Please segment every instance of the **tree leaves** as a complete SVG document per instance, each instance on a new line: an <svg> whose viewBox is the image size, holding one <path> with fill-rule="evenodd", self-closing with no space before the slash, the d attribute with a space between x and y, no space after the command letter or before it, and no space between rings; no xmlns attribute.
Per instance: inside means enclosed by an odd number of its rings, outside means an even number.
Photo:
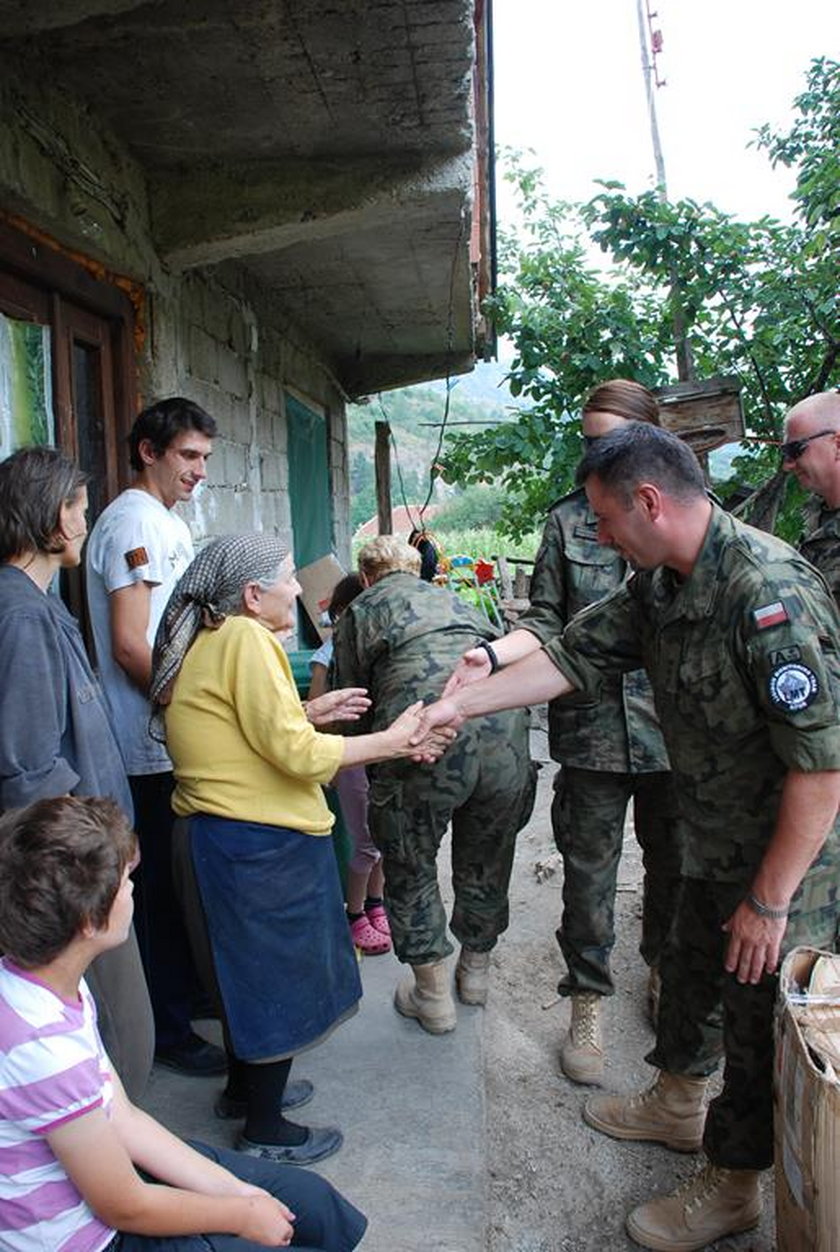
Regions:
<svg viewBox="0 0 840 1252"><path fill-rule="evenodd" d="M788 226L769 217L742 223L708 203L663 201L653 190L633 198L619 182L605 180L589 203L574 205L549 199L539 170L526 167L521 157L507 154L505 177L516 186L522 229L501 241L502 283L484 307L499 334L510 338L515 350L508 377L511 393L522 403L514 421L480 433L447 437L443 471L449 482L499 482L505 493L503 523L515 538L540 521L551 502L570 488L580 449L577 415L586 393L599 382L622 375L654 387L675 380L674 315L684 323L698 378L735 374L742 382L745 417L751 434L778 440L784 413L791 404L834 381L840 352L840 299L837 280L840 219L840 65L823 57L810 65L806 91L794 102L798 113L788 135L759 130L756 141L774 162L797 168L797 223ZM773 454L749 444L736 464L742 478L768 473ZM792 532L796 507L782 509L782 529ZM601 269L596 248L610 261Z"/></svg>

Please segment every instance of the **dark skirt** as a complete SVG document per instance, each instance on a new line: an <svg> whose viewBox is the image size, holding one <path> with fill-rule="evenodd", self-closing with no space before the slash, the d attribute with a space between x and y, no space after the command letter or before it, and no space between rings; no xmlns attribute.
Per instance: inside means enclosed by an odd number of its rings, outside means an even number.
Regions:
<svg viewBox="0 0 840 1252"><path fill-rule="evenodd" d="M243 1061L259 1061L293 1055L322 1038L340 1021L354 1011L362 993L358 965L347 924L335 856L330 838L306 834L290 829L199 814L188 819L192 858L205 915L217 978L234 1052Z"/></svg>

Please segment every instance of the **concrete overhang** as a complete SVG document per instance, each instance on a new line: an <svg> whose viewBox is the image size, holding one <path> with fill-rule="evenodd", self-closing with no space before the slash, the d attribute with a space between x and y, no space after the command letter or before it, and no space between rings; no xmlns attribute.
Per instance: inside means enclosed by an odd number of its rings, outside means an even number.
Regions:
<svg viewBox="0 0 840 1252"><path fill-rule="evenodd" d="M0 0L0 55L77 97L128 148L146 175L155 250L173 270L238 261L264 284L327 361L349 396L471 368L476 350L476 253L472 214L477 169L488 170L487 152L477 153L475 116L489 96L475 45L486 35L487 5L481 0L154 0Z"/></svg>

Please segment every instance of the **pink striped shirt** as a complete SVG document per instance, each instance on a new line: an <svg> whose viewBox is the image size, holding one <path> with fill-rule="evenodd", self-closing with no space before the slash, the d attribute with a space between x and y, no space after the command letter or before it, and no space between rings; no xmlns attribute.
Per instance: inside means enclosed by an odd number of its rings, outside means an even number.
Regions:
<svg viewBox="0 0 840 1252"><path fill-rule="evenodd" d="M83 980L78 1001L68 1003L30 974L3 957L0 961L0 1248L9 1252L102 1252L115 1232L94 1215L50 1149L46 1136L64 1123L99 1107L109 1110L113 1094L110 1066L97 1031L95 1005Z"/></svg>

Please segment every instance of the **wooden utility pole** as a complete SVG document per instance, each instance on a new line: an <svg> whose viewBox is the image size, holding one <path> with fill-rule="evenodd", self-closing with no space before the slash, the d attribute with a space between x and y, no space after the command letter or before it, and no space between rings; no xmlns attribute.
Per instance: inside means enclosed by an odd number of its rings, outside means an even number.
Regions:
<svg viewBox="0 0 840 1252"><path fill-rule="evenodd" d="M378 534L393 534L391 495L390 427L388 421L375 421L375 477L377 504Z"/></svg>
<svg viewBox="0 0 840 1252"><path fill-rule="evenodd" d="M657 193L664 202L668 200L664 158L659 134L652 74L654 69L649 42L653 37L650 22L655 14L651 14L648 0L636 0L642 67L645 86L656 173ZM682 381L692 381L695 377L694 363L687 334L680 282L673 273L671 291L672 313L678 378ZM656 36L660 42L657 47L661 46L661 35L657 31ZM656 78L656 86L665 84Z"/></svg>

